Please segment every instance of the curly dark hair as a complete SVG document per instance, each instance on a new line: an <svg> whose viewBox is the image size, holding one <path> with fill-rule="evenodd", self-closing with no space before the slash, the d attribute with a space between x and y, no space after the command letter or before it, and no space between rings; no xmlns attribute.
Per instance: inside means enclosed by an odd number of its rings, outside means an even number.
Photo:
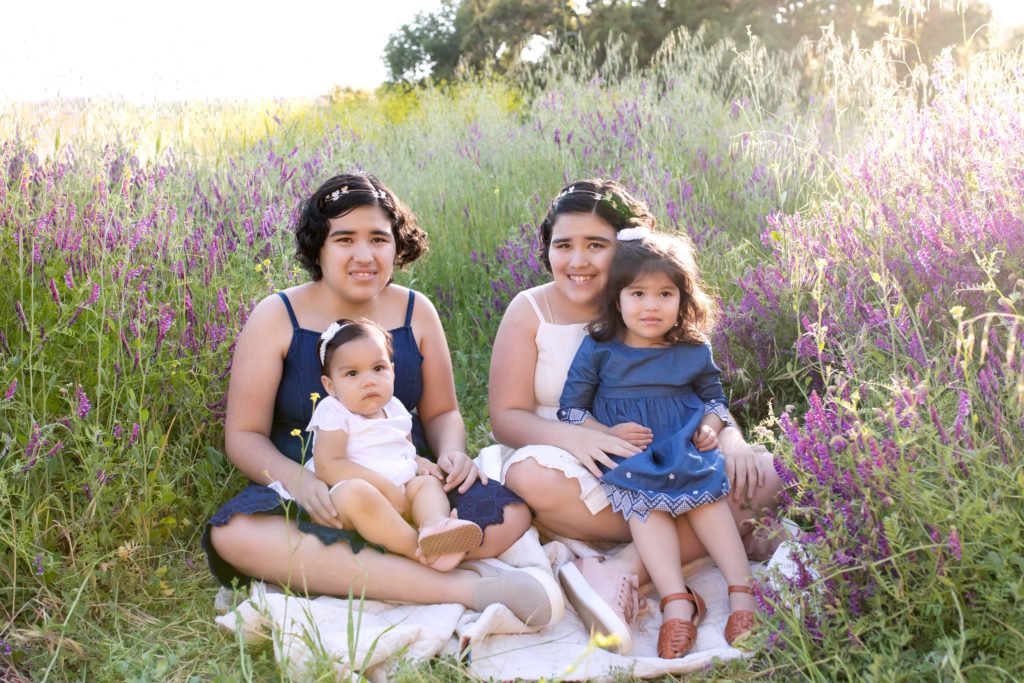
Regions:
<svg viewBox="0 0 1024 683"><path fill-rule="evenodd" d="M395 267L400 268L420 257L427 249L427 234L419 225L414 214L392 191L373 175L364 173L338 175L325 182L310 196L301 202L296 211L294 225L297 259L315 282L324 277L319 262L320 251L326 239L330 219L340 217L361 206L379 206L389 218L396 243Z"/></svg>
<svg viewBox="0 0 1024 683"><path fill-rule="evenodd" d="M540 244L538 257L550 273L551 267L548 252L551 244L553 225L562 214L580 213L595 214L610 225L616 231L632 227L646 227L654 230L656 219L645 204L634 197L619 182L597 178L580 180L566 185L552 202L547 214L539 227Z"/></svg>
<svg viewBox="0 0 1024 683"><path fill-rule="evenodd" d="M393 358L392 334L374 321L364 318L357 319L340 319L335 322L341 327L327 343L323 355L324 360L321 364L322 375L329 376L329 368L334 353L338 348L351 341L363 338L368 338L375 334L381 335L385 342L386 351L389 358ZM324 343L321 338L317 343L318 360Z"/></svg>
<svg viewBox="0 0 1024 683"><path fill-rule="evenodd" d="M669 344L692 343L705 343L719 313L718 305L708 293L695 260L692 240L684 233L669 234L654 233L641 239L620 242L614 256L606 289L601 302L599 317L588 326L587 330L596 341L606 341L625 338L626 328L619 309L621 291L640 278L653 273L665 273L680 291L680 306L678 324L667 333L665 339Z"/></svg>

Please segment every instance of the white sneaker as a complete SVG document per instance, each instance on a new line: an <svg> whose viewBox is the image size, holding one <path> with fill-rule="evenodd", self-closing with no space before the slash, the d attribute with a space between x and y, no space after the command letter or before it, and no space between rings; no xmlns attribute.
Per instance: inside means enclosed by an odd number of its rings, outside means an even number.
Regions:
<svg viewBox="0 0 1024 683"><path fill-rule="evenodd" d="M489 605L499 603L508 607L518 619L530 626L548 626L557 622L564 616L564 597L557 583L548 573L536 568L515 568L493 560L479 560L462 563L459 568L477 572L481 577L473 592L475 610L482 611Z"/></svg>

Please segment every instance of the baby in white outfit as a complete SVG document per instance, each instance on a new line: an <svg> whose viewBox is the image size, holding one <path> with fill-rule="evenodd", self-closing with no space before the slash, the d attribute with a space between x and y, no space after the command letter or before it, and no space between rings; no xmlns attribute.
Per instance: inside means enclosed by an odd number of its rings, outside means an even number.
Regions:
<svg viewBox="0 0 1024 683"><path fill-rule="evenodd" d="M322 383L329 396L318 404L306 430L313 432L313 458L306 465L329 486L331 499L345 529L354 529L367 540L444 572L458 566L467 552L481 545L483 530L472 522L453 518L440 469L430 461L417 455L411 439L412 421L410 413L394 395L394 371L390 334L371 320L337 320L323 333L318 348L322 369Z"/></svg>

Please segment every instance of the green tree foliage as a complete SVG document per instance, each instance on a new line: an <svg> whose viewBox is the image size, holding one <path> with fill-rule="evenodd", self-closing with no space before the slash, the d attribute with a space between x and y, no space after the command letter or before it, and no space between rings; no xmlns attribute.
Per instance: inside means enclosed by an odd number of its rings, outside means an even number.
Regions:
<svg viewBox="0 0 1024 683"><path fill-rule="evenodd" d="M474 71L486 66L503 73L518 61L523 46L536 36L571 44L582 42L594 49L599 64L605 59L604 47L611 35L622 35L642 66L648 64L668 33L682 26L694 31L703 26L705 39L709 43L728 36L743 44L748 32L757 35L768 48L792 49L804 38L817 39L828 26L845 41L854 32L864 45L891 33L906 39L906 62L929 61L948 45L985 47L985 34L977 30L992 19L988 5L973 3L962 6L949 0L935 0L925 5L899 0L885 3L869 0L839 2L832 0L797 0L789 3L776 0L585 0L446 0L436 13L422 13L391 36L384 53L392 81L408 81L430 76L436 79L450 79L460 62Z"/></svg>

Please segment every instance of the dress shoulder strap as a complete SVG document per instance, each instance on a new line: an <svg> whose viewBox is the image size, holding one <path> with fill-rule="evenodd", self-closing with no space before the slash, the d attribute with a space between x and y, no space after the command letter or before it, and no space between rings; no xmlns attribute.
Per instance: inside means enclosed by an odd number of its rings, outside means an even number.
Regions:
<svg viewBox="0 0 1024 683"><path fill-rule="evenodd" d="M409 295L407 309L404 325L406 327L410 327L413 313L415 298L415 291L409 289Z"/></svg>
<svg viewBox="0 0 1024 683"><path fill-rule="evenodd" d="M299 329L298 321L291 304L285 292L279 291L277 293L284 303L294 331Z"/></svg>
<svg viewBox="0 0 1024 683"><path fill-rule="evenodd" d="M543 314L531 291L523 291L523 296L530 304L538 318L542 322L548 322L548 319Z"/></svg>

